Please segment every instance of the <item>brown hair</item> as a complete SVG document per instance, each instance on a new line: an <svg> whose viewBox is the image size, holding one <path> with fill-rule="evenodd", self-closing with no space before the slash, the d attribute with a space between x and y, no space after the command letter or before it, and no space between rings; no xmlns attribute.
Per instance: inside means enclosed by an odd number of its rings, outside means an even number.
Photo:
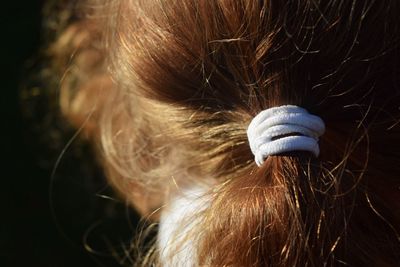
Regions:
<svg viewBox="0 0 400 267"><path fill-rule="evenodd" d="M217 184L210 193L211 205L200 215L198 224L188 237L201 236L197 248L198 266L396 266L400 261L399 225L400 129L399 125L400 75L400 1L346 1L216 0L210 1L162 0L104 1L85 5L86 15L71 26L87 34L86 42L77 43L72 67L79 75L70 72L62 89L64 113L78 126L85 125L86 133L98 146L102 160L113 185L145 215L151 214L176 187L213 178ZM317 159L306 152L295 152L269 157L259 169L255 164L246 137L246 128L253 117L265 108L294 103L323 118L327 129L320 141L321 154ZM94 51L98 54L94 63L83 56ZM65 51L60 43L68 44L59 40L53 51Z"/></svg>

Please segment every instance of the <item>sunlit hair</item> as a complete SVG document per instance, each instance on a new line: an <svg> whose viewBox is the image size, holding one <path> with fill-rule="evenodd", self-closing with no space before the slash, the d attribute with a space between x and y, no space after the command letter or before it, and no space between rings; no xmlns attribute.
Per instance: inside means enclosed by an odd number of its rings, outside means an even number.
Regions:
<svg viewBox="0 0 400 267"><path fill-rule="evenodd" d="M113 186L145 216L158 221L157 210L182 188L191 184L206 184L211 189L206 193L210 205L195 216L194 225L183 239L195 241L195 266L398 266L400 259L399 227L400 219L400 77L400 2L396 0L264 1L230 0L193 1L185 0L98 1L79 2L74 20L51 49L60 66L68 65L61 87L61 106L65 114L76 127L83 127L85 136L92 140ZM246 136L246 130L253 117L266 108L289 104L299 106L324 119L327 132L319 139L320 153L318 158L307 152L293 152L268 157L260 168L255 164ZM144 266L163 265L155 249L152 256L141 260ZM174 247L177 251L185 244L180 236Z"/></svg>

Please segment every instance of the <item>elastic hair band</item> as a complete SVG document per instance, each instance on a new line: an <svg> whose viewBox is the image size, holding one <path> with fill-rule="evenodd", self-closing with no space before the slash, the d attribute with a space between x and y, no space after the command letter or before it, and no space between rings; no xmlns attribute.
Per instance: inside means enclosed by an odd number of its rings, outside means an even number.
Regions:
<svg viewBox="0 0 400 267"><path fill-rule="evenodd" d="M325 125L321 118L317 116L309 114L305 109L292 105L284 105L284 106L269 108L259 113L251 122L247 131L248 138L251 150L255 157L255 161L258 166L261 166L266 158L271 155L275 155L286 152L299 151L307 151L311 152L318 158L319 152L318 138L325 132Z"/></svg>

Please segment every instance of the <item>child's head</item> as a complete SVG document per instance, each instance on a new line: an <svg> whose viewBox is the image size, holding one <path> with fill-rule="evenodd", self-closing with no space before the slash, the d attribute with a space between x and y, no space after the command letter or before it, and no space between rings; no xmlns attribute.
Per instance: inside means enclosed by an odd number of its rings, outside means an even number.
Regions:
<svg viewBox="0 0 400 267"><path fill-rule="evenodd" d="M108 2L104 0L89 6L91 16L74 25L86 41L77 43L76 72L62 90L64 112L79 126L85 121L87 133L98 145L102 161L113 185L147 217L161 206L161 231L169 231L166 222L181 224L182 234L172 230L169 242L159 241L158 253L162 265L189 264L172 258L190 245L191 263L196 266L326 266L346 264L353 266L395 266L400 260L399 226L400 146L399 110L400 90L400 7L399 1L341 1L284 1L280 0L258 1L232 0L199 1L177 0L160 1L145 0ZM253 118L263 110L283 105L296 105L321 118L327 128L319 141L319 156L303 151L291 151L266 157L260 167L256 164L245 132ZM198 211L180 212L173 208L176 203L193 207ZM202 187L196 201L185 195ZM79 87L71 96L71 87ZM169 213L177 213L172 221ZM201 207L194 203L200 199Z"/></svg>

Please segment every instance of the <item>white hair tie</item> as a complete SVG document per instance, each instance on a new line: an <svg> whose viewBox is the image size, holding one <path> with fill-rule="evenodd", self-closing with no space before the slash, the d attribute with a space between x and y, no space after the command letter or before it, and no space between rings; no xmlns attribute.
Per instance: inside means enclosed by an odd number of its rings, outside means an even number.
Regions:
<svg viewBox="0 0 400 267"><path fill-rule="evenodd" d="M255 161L258 166L261 166L266 158L271 155L275 155L280 153L294 151L311 151L315 156L319 156L319 151L318 138L325 132L325 125L321 118L317 116L309 114L305 109L292 105L285 105L283 106L270 108L259 113L251 122L247 131L248 138L251 150L255 156Z"/></svg>

